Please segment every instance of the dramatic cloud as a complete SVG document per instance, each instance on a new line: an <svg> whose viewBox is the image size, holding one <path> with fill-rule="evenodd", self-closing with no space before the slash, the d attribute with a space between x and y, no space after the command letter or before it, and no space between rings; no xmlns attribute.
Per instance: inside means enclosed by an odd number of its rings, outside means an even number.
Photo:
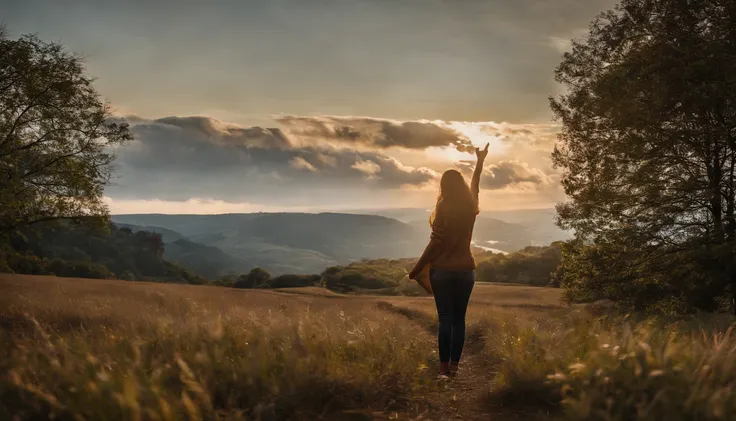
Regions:
<svg viewBox="0 0 736 421"><path fill-rule="evenodd" d="M494 189L498 189L513 185L526 184L531 184L538 188L548 186L552 183L552 178L541 170L536 168L532 168L526 163L515 161L503 161L489 166L484 172L483 184L485 188Z"/></svg>
<svg viewBox="0 0 736 421"><path fill-rule="evenodd" d="M379 165L372 161L358 161L351 167L366 174L372 176L380 172L381 169Z"/></svg>
<svg viewBox="0 0 736 421"><path fill-rule="evenodd" d="M129 119L136 141L116 151L119 172L114 184L107 189L107 194L115 197L172 200L184 200L194 197L206 197L223 200L233 200L303 193L309 190L363 188L395 189L407 185L419 186L434 180L439 176L434 170L405 166L395 159L375 151L360 151L313 145L295 146L280 130L255 127L245 128L204 117L169 117L156 120Z"/></svg>
<svg viewBox="0 0 736 421"><path fill-rule="evenodd" d="M411 149L425 149L431 147L453 147L462 152L472 152L474 147L470 140L463 134L451 128L428 121L401 121L363 117L311 116L280 116L275 119L292 135L302 140L315 142L324 141L372 148L385 149L395 147Z"/></svg>
<svg viewBox="0 0 736 421"><path fill-rule="evenodd" d="M212 118L200 116L180 117L173 116L159 119L152 122L155 125L165 125L177 128L187 132L202 134L209 140L226 144L248 147L255 147L263 149L278 148L288 148L292 146L279 128L244 127L222 122Z"/></svg>
<svg viewBox="0 0 736 421"><path fill-rule="evenodd" d="M554 178L540 169L531 167L528 163L517 161L499 161L499 162L486 165L482 174L481 183L481 189L498 190L506 188L513 187L524 189L528 188L539 189L549 187L554 183ZM469 179L474 168L475 161L460 161L457 165L462 173Z"/></svg>
<svg viewBox="0 0 736 421"><path fill-rule="evenodd" d="M316 172L317 170L312 164L308 162L302 157L296 157L290 161L291 166L298 169L303 169L312 172Z"/></svg>

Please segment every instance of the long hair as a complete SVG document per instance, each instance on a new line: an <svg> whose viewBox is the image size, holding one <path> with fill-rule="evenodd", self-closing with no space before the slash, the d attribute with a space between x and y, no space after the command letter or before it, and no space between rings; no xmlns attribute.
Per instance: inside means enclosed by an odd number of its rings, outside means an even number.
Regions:
<svg viewBox="0 0 736 421"><path fill-rule="evenodd" d="M461 173L456 170L451 169L444 172L441 178L440 185L440 189L436 204L434 211L430 217L430 225L433 224L440 207L447 213L449 219L460 218L478 214L479 212L478 204L473 195L470 188L464 179Z"/></svg>

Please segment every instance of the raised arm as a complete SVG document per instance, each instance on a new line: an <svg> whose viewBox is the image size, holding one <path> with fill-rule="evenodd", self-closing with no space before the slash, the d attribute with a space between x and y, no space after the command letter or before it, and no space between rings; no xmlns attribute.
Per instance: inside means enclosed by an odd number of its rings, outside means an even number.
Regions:
<svg viewBox="0 0 736 421"><path fill-rule="evenodd" d="M471 191L477 202L479 193L479 188L480 178L482 173L484 161L488 153L489 144L487 143L483 150L476 148L477 163L472 177L471 187Z"/></svg>

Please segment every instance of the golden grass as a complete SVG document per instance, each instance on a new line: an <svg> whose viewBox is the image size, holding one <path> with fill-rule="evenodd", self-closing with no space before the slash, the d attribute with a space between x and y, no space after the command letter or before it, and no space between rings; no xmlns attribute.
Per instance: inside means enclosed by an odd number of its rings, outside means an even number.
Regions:
<svg viewBox="0 0 736 421"><path fill-rule="evenodd" d="M490 379L489 404L531 408L545 408L560 419L613 421L636 420L732 420L736 415L736 341L731 318L726 315L704 315L688 320L632 320L628 315L597 318L581 310L554 317L517 318L493 313L475 323L486 325L486 338L484 352L488 359L495 361L494 374Z"/></svg>
<svg viewBox="0 0 736 421"><path fill-rule="evenodd" d="M367 419L422 416L426 419L445 419L442 405L459 405L456 413L464 413L465 419L485 419L487 408L471 398L492 392L491 380L504 371L495 345L509 339L509 332L497 329L499 320L532 320L562 311L557 290L517 286L476 284L469 313L468 382L452 386L462 389L446 398L448 387L435 381L436 366L434 301L430 298L343 296L309 288L289 291L241 290L214 287L12 275L0 275L0 415L0 419L45 419L53 416L61 420L278 419ZM460 403L452 400L460 393Z"/></svg>
<svg viewBox="0 0 736 421"><path fill-rule="evenodd" d="M355 409L384 412L422 410L424 391L432 386L433 376L426 372L433 358L433 340L399 315L377 309L375 301L364 299L338 299L261 291L241 291L223 288L3 275L0 279L0 321L5 329L0 341L0 397L0 419L31 419L55 416L59 419L254 419L308 419Z"/></svg>
<svg viewBox="0 0 736 421"><path fill-rule="evenodd" d="M596 318L582 310L570 310L559 304L559 290L532 287L476 284L471 303L462 376L448 385L436 381L435 314L432 297L384 297L344 296L309 287L290 291L242 290L215 287L8 275L0 275L0 419L120 420L239 419L282 420L452 419L483 420L513 412L527 417L584 420L730 420L736 412L736 338L728 316L711 316L679 321L621 318Z"/></svg>

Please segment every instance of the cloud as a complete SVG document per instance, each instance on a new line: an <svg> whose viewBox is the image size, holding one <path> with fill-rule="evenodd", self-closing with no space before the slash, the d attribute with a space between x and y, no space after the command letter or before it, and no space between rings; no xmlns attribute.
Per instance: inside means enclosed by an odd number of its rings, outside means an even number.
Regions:
<svg viewBox="0 0 736 421"><path fill-rule="evenodd" d="M360 188L398 189L404 186L418 186L434 181L439 175L431 169L407 166L395 159L377 151L363 151L333 148L323 145L296 145L282 130L239 126L204 117L169 117L156 120L131 119L131 129L136 139L128 145L115 151L117 158L118 176L106 190L106 194L115 198L186 200L193 197L206 197L217 200L245 200L291 196L297 201L311 192L323 189L334 191Z"/></svg>
<svg viewBox="0 0 736 421"><path fill-rule="evenodd" d="M178 129L190 133L199 133L211 141L226 144L262 148L290 148L291 144L282 131L277 128L245 127L223 122L213 118L201 116L193 116L181 117L173 116L158 119L151 122L141 121L140 118L133 124L138 125L152 124L158 127L165 126Z"/></svg>
<svg viewBox="0 0 736 421"><path fill-rule="evenodd" d="M530 167L527 163L516 161L503 161L492 165L484 171L483 186L490 189L498 189L514 185L525 184L529 184L538 188L542 186L549 186L552 182L552 178L539 169Z"/></svg>
<svg viewBox="0 0 736 421"><path fill-rule="evenodd" d="M432 147L445 147L449 146L465 152L472 152L474 147L469 138L454 129L429 121L400 121L367 117L309 116L279 116L275 119L293 136L307 142L314 142L325 141L339 144L382 149L386 149L395 147L420 150Z"/></svg>
<svg viewBox="0 0 736 421"><path fill-rule="evenodd" d="M362 172L370 176L373 176L381 171L381 167L372 161L359 161L352 165L352 168Z"/></svg>
<svg viewBox="0 0 736 421"><path fill-rule="evenodd" d="M481 181L481 189L497 190L511 187L515 187L523 189L533 188L538 189L551 186L554 182L554 178L538 168L531 167L528 163L515 160L508 160L486 165L483 171ZM469 179L476 164L472 161L462 161L457 164L462 173Z"/></svg>
<svg viewBox="0 0 736 421"><path fill-rule="evenodd" d="M312 164L308 162L302 157L295 157L297 158L293 158L290 162L291 166L298 169L303 169L311 172L315 172L318 171Z"/></svg>

